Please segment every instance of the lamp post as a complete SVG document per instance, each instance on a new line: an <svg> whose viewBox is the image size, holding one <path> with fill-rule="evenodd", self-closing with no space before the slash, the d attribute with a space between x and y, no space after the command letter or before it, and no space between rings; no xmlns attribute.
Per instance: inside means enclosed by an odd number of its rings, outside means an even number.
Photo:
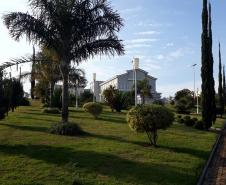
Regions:
<svg viewBox="0 0 226 185"><path fill-rule="evenodd" d="M139 67L139 58L134 58L133 63L133 67L134 81L134 85L135 87L134 86L135 90L135 106L137 106L137 70Z"/></svg>
<svg viewBox="0 0 226 185"><path fill-rule="evenodd" d="M199 113L199 89L197 87L197 95L196 93L197 101L197 116Z"/></svg>
<svg viewBox="0 0 226 185"><path fill-rule="evenodd" d="M76 92L75 91L76 94L76 109L78 109L78 78L76 81L76 90L75 88Z"/></svg>
<svg viewBox="0 0 226 185"><path fill-rule="evenodd" d="M96 77L96 73L93 73L93 102L95 102L95 91Z"/></svg>
<svg viewBox="0 0 226 185"><path fill-rule="evenodd" d="M195 94L196 88L196 81L195 83L196 79L196 73L195 68L197 65L198 64L194 64L192 65L193 69L194 81L194 90L193 97L195 100L195 95L196 93Z"/></svg>

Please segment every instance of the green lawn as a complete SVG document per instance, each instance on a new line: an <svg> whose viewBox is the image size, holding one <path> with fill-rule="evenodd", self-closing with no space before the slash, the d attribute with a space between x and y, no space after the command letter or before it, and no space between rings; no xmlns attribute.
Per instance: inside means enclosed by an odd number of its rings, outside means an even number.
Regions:
<svg viewBox="0 0 226 185"><path fill-rule="evenodd" d="M0 184L7 185L70 185L75 180L80 183L74 184L95 185L183 185L192 185L196 184L197 179L216 139L216 134L208 132L199 131L179 124L175 124L169 129L160 133L159 140L159 148L153 148L146 145L147 140L146 135L133 133L129 128L125 120L125 113L112 113L106 109L99 120L95 120L89 115L81 110L77 111L73 110L70 113L71 122L76 122L89 134L81 137L69 137L52 135L47 132L51 124L60 120L60 116L49 115L41 113L40 104L36 102L32 107L21 107L15 112L10 114L8 118L0 122ZM220 120L221 125L224 120Z"/></svg>

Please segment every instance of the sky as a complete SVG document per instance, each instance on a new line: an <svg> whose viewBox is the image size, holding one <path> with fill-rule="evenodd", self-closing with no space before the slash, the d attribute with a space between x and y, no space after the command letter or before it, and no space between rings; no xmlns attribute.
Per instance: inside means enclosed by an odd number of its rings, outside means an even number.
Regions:
<svg viewBox="0 0 226 185"><path fill-rule="evenodd" d="M140 58L140 68L148 72L152 76L158 78L157 83L157 91L162 93L162 97L174 96L175 92L184 88L194 89L193 85L194 81L192 64L197 64L196 69L196 87L201 89L201 79L200 75L201 61L201 22L202 0L117 0L109 1L113 8L119 12L124 21L124 26L118 35L123 41L126 50L125 55L112 57L104 56L97 56L93 59L90 59L80 64L79 67L85 70L87 79L92 81L92 74L97 72L97 80L105 81L115 75L123 73L127 70L132 69L131 61L136 57ZM222 62L226 64L226 31L226 1L222 0L212 1L213 36L214 72L216 87L217 90L218 60L218 43L220 40L222 47ZM0 21L0 64L14 58L28 55L32 53L32 43L27 42L26 39L22 39L18 42L14 41L9 35L8 31L4 25L2 19ZM8 0L6 1L0 1L0 13L1 19L4 14L14 11L21 11L26 12L30 9L27 5L27 0ZM27 64L22 66L22 71L28 71L31 66ZM29 84L25 80L25 90L29 92ZM11 69L14 76L19 74L15 69Z"/></svg>

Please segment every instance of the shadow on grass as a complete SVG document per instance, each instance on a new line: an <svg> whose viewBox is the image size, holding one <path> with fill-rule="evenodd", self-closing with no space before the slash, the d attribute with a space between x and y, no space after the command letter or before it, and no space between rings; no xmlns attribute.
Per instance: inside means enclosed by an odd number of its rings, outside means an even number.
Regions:
<svg viewBox="0 0 226 185"><path fill-rule="evenodd" d="M160 148L165 149L172 151L176 153L188 154L202 159L206 160L208 157L210 153L211 152L205 151L204 151L196 149L181 147L165 146L159 146Z"/></svg>
<svg viewBox="0 0 226 185"><path fill-rule="evenodd" d="M49 132L49 128L45 127L30 126L19 125L7 124L0 124L0 125L8 127L14 129L23 130L21 131L26 131L41 132Z"/></svg>
<svg viewBox="0 0 226 185"><path fill-rule="evenodd" d="M87 137L100 139L104 140L117 142L136 145L143 147L151 147L148 142L148 139L147 142L137 141L133 141L127 140L117 136L106 135L102 135L85 132L84 133L84 134L77 137ZM175 153L179 153L188 154L205 160L206 159L208 158L209 152L195 149L180 147L178 147L162 146L161 145L157 148L169 150L175 152ZM49 128L47 127L28 126L15 125L9 124L1 124L2 126L6 126L15 129L20 129L18 130L37 132L42 132L49 133Z"/></svg>
<svg viewBox="0 0 226 185"><path fill-rule="evenodd" d="M81 169L87 170L87 173L92 173L112 177L122 182L138 184L150 184L150 182L158 184L172 184L176 185L195 184L196 178L194 174L186 171L186 168L179 167L175 167L161 164L145 163L134 161L127 160L115 155L104 153L99 153L92 151L76 151L70 148L62 147L56 147L41 145L0 145L0 152L9 155L23 155L29 158L40 160L46 163L55 164L55 165L64 167L65 170L72 170L70 169L65 169L68 164L71 164L69 168L71 168L75 170L72 164L76 164L76 170ZM96 179L90 179L94 181Z"/></svg>

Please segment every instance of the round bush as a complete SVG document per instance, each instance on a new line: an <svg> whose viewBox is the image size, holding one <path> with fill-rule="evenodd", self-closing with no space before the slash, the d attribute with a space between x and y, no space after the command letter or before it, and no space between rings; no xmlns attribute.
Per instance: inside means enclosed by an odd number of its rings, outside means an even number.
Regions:
<svg viewBox="0 0 226 185"><path fill-rule="evenodd" d="M85 103L83 106L83 110L84 108L85 112L87 112L94 116L95 119L97 119L102 112L103 110L103 108L101 104L93 102L88 102L90 103Z"/></svg>
<svg viewBox="0 0 226 185"><path fill-rule="evenodd" d="M195 128L200 130L204 130L204 124L202 120L198 120L195 125Z"/></svg>
<svg viewBox="0 0 226 185"><path fill-rule="evenodd" d="M177 118L181 119L183 117L180 115L178 115Z"/></svg>
<svg viewBox="0 0 226 185"><path fill-rule="evenodd" d="M191 119L193 120L195 124L197 123L198 119L194 117L194 118Z"/></svg>
<svg viewBox="0 0 226 185"><path fill-rule="evenodd" d="M29 98L23 97L20 102L20 106L30 106L31 105L29 100L27 99Z"/></svg>
<svg viewBox="0 0 226 185"><path fill-rule="evenodd" d="M51 128L50 129L50 133L60 135L74 136L78 136L84 134L84 133L80 127L76 124L72 123L67 123L65 124L59 123L57 124L53 124Z"/></svg>
<svg viewBox="0 0 226 185"><path fill-rule="evenodd" d="M1 107L0 108L0 120L5 118L5 112L6 114L5 108Z"/></svg>
<svg viewBox="0 0 226 185"><path fill-rule="evenodd" d="M189 117L191 116L185 116L184 120L185 118L184 124L189 127L193 127L195 125L195 121L194 120Z"/></svg>
<svg viewBox="0 0 226 185"><path fill-rule="evenodd" d="M131 129L137 132L139 132L143 133L143 132L147 133L149 139L151 144L155 146L156 146L157 140L157 130L162 129L166 129L173 123L174 119L174 115L170 110L165 107L158 105L146 105L142 106L137 106L133 108L128 112L127 117L127 121Z"/></svg>
<svg viewBox="0 0 226 185"><path fill-rule="evenodd" d="M44 110L43 108L43 113L52 114L60 114L60 110L57 108L45 108Z"/></svg>
<svg viewBox="0 0 226 185"><path fill-rule="evenodd" d="M192 118L189 116L184 116L184 120L190 120Z"/></svg>

